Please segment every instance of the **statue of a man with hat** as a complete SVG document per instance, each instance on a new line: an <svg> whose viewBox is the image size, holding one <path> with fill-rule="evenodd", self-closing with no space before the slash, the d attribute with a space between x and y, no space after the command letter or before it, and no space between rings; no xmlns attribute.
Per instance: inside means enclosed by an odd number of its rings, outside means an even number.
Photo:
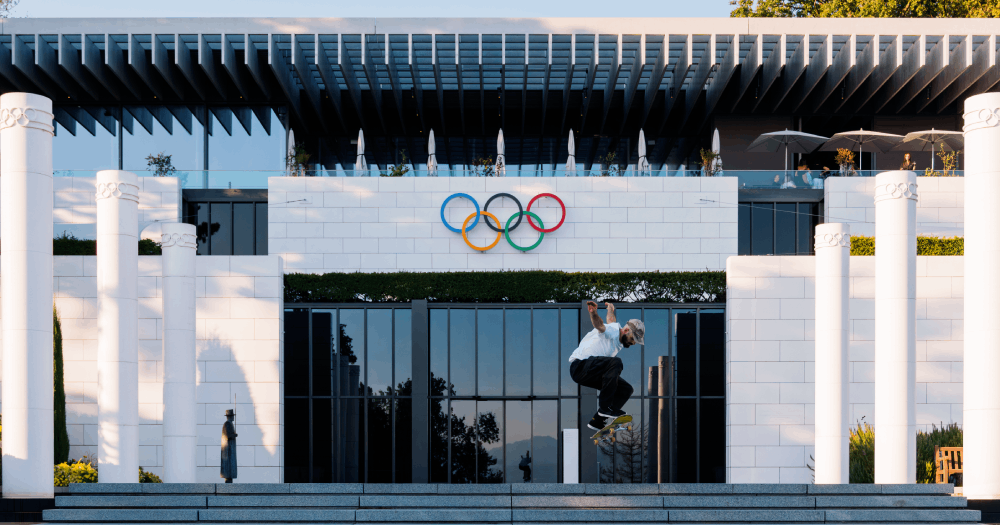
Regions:
<svg viewBox="0 0 1000 525"><path fill-rule="evenodd" d="M232 483L233 479L237 478L237 457L236 438L238 434L235 432L234 421L235 414L233 409L227 409L225 413L227 420L223 425L222 429L221 444L221 462L220 477L224 478L226 483Z"/></svg>

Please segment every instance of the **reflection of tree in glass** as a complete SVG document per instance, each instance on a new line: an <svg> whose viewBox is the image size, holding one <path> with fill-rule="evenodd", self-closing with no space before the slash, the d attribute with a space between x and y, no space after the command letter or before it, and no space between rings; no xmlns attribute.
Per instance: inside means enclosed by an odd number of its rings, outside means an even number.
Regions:
<svg viewBox="0 0 1000 525"><path fill-rule="evenodd" d="M445 415L445 400L435 396L444 396L446 385L444 379L432 376L432 419L431 423L432 479L446 480L449 468L451 469L451 483L477 483L499 483L503 483L503 473L492 468L499 462L482 445L500 442L500 430L494 413L488 412L478 414L477 420L466 424L465 417L458 417L453 413ZM449 424L451 429L451 463L449 467L448 454L448 432ZM449 395L455 395L454 387L448 386Z"/></svg>
<svg viewBox="0 0 1000 525"><path fill-rule="evenodd" d="M347 335L345 330L346 324L339 324L339 333L340 343L338 346L340 349L340 355L344 355L349 357L349 363L353 364L357 362L357 358L353 351L353 346L352 344L353 338Z"/></svg>
<svg viewBox="0 0 1000 525"><path fill-rule="evenodd" d="M602 441L600 445L600 451L603 457L601 468L601 483L643 483L643 455L646 449L648 432L646 425L640 427L634 426L631 431L627 430L616 431L614 435L617 442Z"/></svg>
<svg viewBox="0 0 1000 525"><path fill-rule="evenodd" d="M210 226L208 222L201 222L196 225L196 230L197 240L199 244L207 244L210 235L218 232L221 227L221 223L212 223Z"/></svg>

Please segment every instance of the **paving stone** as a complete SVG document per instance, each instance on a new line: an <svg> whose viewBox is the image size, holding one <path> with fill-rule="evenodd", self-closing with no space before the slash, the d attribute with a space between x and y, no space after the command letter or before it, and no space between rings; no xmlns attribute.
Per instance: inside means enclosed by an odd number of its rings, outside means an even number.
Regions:
<svg viewBox="0 0 1000 525"><path fill-rule="evenodd" d="M824 522L824 511L810 510L744 510L669 510L669 522L759 522L764 523L771 522Z"/></svg>
<svg viewBox="0 0 1000 525"><path fill-rule="evenodd" d="M729 494L733 492L733 484L713 483L706 483L702 484L694 483L668 483L658 485L660 494Z"/></svg>
<svg viewBox="0 0 1000 525"><path fill-rule="evenodd" d="M511 509L466 509L462 510L454 509L361 509L356 512L356 521L361 522L511 522Z"/></svg>
<svg viewBox="0 0 1000 525"><path fill-rule="evenodd" d="M216 484L212 483L146 483L140 484L143 493L154 494L214 494Z"/></svg>
<svg viewBox="0 0 1000 525"><path fill-rule="evenodd" d="M511 484L440 484L437 488L437 494L511 494ZM517 486L527 486L527 484Z"/></svg>
<svg viewBox="0 0 1000 525"><path fill-rule="evenodd" d="M734 495L730 496L664 496L664 507L671 508L789 508L816 508L816 498L811 496L755 496L745 495L739 496Z"/></svg>
<svg viewBox="0 0 1000 525"><path fill-rule="evenodd" d="M552 496L539 495L535 496L513 496L513 507L518 508L559 507L604 508L663 508L663 497L641 496L629 496L611 495L601 496L597 495L591 496Z"/></svg>
<svg viewBox="0 0 1000 525"><path fill-rule="evenodd" d="M111 495L77 495L75 496L56 496L55 501L56 507L205 507L207 496L177 496L173 495L151 496Z"/></svg>
<svg viewBox="0 0 1000 525"><path fill-rule="evenodd" d="M354 522L356 510L283 509L279 510L259 509L210 509L199 511L199 521L208 522L215 521L238 522L254 521L263 522Z"/></svg>
<svg viewBox="0 0 1000 525"><path fill-rule="evenodd" d="M216 494L285 494L290 493L289 484L279 483L234 483L228 484L224 483L216 484Z"/></svg>
<svg viewBox="0 0 1000 525"><path fill-rule="evenodd" d="M885 484L880 486L882 494L954 494L954 484Z"/></svg>
<svg viewBox="0 0 1000 525"><path fill-rule="evenodd" d="M61 509L51 509L43 511L43 521L101 522L195 522L198 518L198 509L192 509Z"/></svg>
<svg viewBox="0 0 1000 525"><path fill-rule="evenodd" d="M363 494L363 488L361 484L353 483L293 483L289 485L290 493L297 494Z"/></svg>
<svg viewBox="0 0 1000 525"><path fill-rule="evenodd" d="M511 486L513 494L585 494L587 485L585 484L573 484L541 483L539 484L532 483L528 484L515 484Z"/></svg>
<svg viewBox="0 0 1000 525"><path fill-rule="evenodd" d="M432 494L437 493L438 484L364 484L364 494Z"/></svg>
<svg viewBox="0 0 1000 525"><path fill-rule="evenodd" d="M667 522L669 513L665 510L636 510L632 509L606 510L589 509L585 510L558 510L542 509L538 510L520 509L514 509L512 517L514 522L536 521L541 522L624 522L646 521Z"/></svg>
<svg viewBox="0 0 1000 525"><path fill-rule="evenodd" d="M884 507L947 508L964 508L968 505L966 498L958 497L920 496L907 495L889 496L868 495L866 496L816 496L816 507L821 508L853 507L858 508Z"/></svg>
<svg viewBox="0 0 1000 525"><path fill-rule="evenodd" d="M823 484L817 485L813 484L807 486L808 493L813 494L877 494L882 493L881 486L873 484Z"/></svg>
<svg viewBox="0 0 1000 525"><path fill-rule="evenodd" d="M880 509L876 510L825 510L827 521L836 522L908 522L912 523L931 522L947 522L951 523L968 522L980 522L980 511L970 510L916 510Z"/></svg>
<svg viewBox="0 0 1000 525"><path fill-rule="evenodd" d="M803 494L807 493L807 485L803 484L754 484L732 484L734 494Z"/></svg>
<svg viewBox="0 0 1000 525"><path fill-rule="evenodd" d="M360 500L360 507L390 508L395 507L453 507L458 508L481 507L496 507L511 508L511 496L470 495L454 496L441 495L429 496L381 495L361 495Z"/></svg>
<svg viewBox="0 0 1000 525"><path fill-rule="evenodd" d="M253 495L211 496L207 498L209 507L335 507L357 507L359 503L359 496L298 495L271 496L263 495Z"/></svg>
<svg viewBox="0 0 1000 525"><path fill-rule="evenodd" d="M587 494L659 494L658 486L651 484L633 484L585 484Z"/></svg>
<svg viewBox="0 0 1000 525"><path fill-rule="evenodd" d="M137 494L142 493L142 484L138 483L73 483L68 486L70 493L113 493L128 494L132 493Z"/></svg>

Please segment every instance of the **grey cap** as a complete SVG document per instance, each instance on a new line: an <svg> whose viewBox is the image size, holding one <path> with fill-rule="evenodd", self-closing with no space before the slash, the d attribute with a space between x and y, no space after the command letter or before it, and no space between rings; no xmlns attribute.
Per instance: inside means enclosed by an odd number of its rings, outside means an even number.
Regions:
<svg viewBox="0 0 1000 525"><path fill-rule="evenodd" d="M627 322L627 325L630 329L637 344L644 345L644 324L641 320L637 319L632 319Z"/></svg>

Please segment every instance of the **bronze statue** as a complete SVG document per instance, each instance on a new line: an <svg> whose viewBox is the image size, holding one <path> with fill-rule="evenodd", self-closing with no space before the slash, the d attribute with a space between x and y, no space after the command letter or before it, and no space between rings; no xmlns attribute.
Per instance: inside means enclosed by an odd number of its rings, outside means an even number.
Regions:
<svg viewBox="0 0 1000 525"><path fill-rule="evenodd" d="M223 425L222 429L221 446L221 462L220 477L224 478L226 483L232 483L233 479L237 478L237 457L236 440L237 434L233 423L235 415L234 410L228 408L225 413L227 420Z"/></svg>

